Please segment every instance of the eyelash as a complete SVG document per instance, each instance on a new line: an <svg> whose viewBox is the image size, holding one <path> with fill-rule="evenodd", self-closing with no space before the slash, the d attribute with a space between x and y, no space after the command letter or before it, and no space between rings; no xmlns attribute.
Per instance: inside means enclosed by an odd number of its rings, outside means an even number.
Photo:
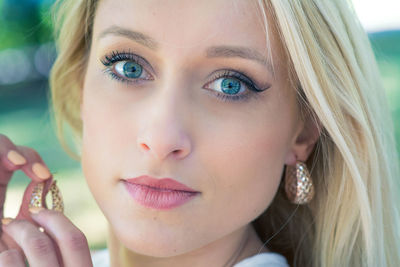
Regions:
<svg viewBox="0 0 400 267"><path fill-rule="evenodd" d="M228 69L222 71L216 71L212 77L211 81L206 83L206 86L214 82L218 79L223 78L232 78L244 84L247 88L248 93L243 93L240 95L231 95L220 93L214 90L211 90L214 95L222 102L229 102L246 101L252 98L258 98L257 92L258 93L262 92L270 87L270 86L264 89L259 89L250 78L243 74L234 70ZM134 84L140 82L144 80L155 80L153 79L143 79L137 78L133 79L129 79L122 77L114 72L114 64L123 61L131 61L138 64L142 66L145 71L148 72L146 67L142 65L150 65L146 60L139 56L130 52L125 52L113 51L109 54L104 56L104 58L100 60L102 64L106 67L103 71L111 77L111 78L123 83L130 84Z"/></svg>

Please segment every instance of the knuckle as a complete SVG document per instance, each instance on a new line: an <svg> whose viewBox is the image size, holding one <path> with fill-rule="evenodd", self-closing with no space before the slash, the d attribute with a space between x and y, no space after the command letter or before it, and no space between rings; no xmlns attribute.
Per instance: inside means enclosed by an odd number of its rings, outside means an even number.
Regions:
<svg viewBox="0 0 400 267"><path fill-rule="evenodd" d="M68 233L63 237L61 242L67 247L72 250L80 250L86 248L88 245L87 240L85 236L81 231L77 230L78 231L72 231Z"/></svg>
<svg viewBox="0 0 400 267"><path fill-rule="evenodd" d="M37 254L50 254L52 251L52 244L50 240L50 239L43 235L37 235L39 236L34 236L27 239L29 240L26 240L28 248L34 253Z"/></svg>
<svg viewBox="0 0 400 267"><path fill-rule="evenodd" d="M18 251L14 249L9 249L11 250L7 250L0 253L0 266L13 266L11 265L16 263L15 262L21 258L21 256Z"/></svg>

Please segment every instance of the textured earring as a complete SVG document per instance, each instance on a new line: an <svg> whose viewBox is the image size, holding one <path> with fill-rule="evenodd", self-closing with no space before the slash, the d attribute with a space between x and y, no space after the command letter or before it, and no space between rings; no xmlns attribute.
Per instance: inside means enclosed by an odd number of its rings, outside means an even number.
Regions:
<svg viewBox="0 0 400 267"><path fill-rule="evenodd" d="M285 188L286 194L289 200L294 204L305 204L311 201L314 195L314 187L308 170L305 164L297 160L295 167L290 166L286 165L285 182Z"/></svg>
<svg viewBox="0 0 400 267"><path fill-rule="evenodd" d="M53 181L49 189L50 192L52 196L52 210L57 210L55 211L63 212L64 210L64 206L62 196L60 191L56 184L56 181ZM43 195L44 183L38 183L33 189L29 205L29 208L36 207L41 208L42 206Z"/></svg>
<svg viewBox="0 0 400 267"><path fill-rule="evenodd" d="M50 187L49 189L51 193L52 199L52 209L60 212L63 213L64 209L63 199L60 191L56 184L56 181L54 181Z"/></svg>

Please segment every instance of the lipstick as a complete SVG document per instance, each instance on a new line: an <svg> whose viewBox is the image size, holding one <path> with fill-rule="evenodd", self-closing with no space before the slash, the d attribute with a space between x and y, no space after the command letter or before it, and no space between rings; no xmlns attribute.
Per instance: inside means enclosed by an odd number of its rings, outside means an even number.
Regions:
<svg viewBox="0 0 400 267"><path fill-rule="evenodd" d="M201 193L189 187L170 178L157 179L149 176L141 176L136 178L124 179L124 185L128 192L133 198L136 201L143 206L159 210L168 210L182 205L197 196L197 195Z"/></svg>

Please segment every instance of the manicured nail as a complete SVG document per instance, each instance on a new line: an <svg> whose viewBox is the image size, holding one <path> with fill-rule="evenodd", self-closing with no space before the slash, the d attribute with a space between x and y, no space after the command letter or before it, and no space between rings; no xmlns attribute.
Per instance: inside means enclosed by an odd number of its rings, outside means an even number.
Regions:
<svg viewBox="0 0 400 267"><path fill-rule="evenodd" d="M10 223L13 219L11 218L6 218L8 217L4 218L2 220L1 219L2 225L6 225Z"/></svg>
<svg viewBox="0 0 400 267"><path fill-rule="evenodd" d="M7 158L15 165L22 165L26 163L27 162L25 158L20 154L16 151L14 150L10 150L7 155Z"/></svg>
<svg viewBox="0 0 400 267"><path fill-rule="evenodd" d="M42 207L32 207L28 209L30 210L29 211L34 214L36 214L45 209Z"/></svg>
<svg viewBox="0 0 400 267"><path fill-rule="evenodd" d="M36 176L37 176L42 179L48 179L51 175L49 171L43 164L39 163L35 163L32 165L32 169Z"/></svg>

